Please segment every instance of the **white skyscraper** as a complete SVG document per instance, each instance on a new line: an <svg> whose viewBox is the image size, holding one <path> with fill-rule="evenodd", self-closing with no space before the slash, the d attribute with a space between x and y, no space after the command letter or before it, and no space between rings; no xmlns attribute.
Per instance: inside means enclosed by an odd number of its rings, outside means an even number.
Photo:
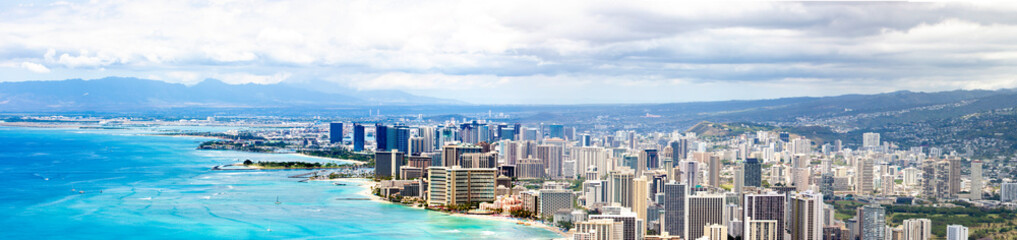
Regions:
<svg viewBox="0 0 1017 240"><path fill-rule="evenodd" d="M1012 202L1017 201L1017 183L1002 183L1001 188L1001 201L1006 202Z"/></svg>
<svg viewBox="0 0 1017 240"><path fill-rule="evenodd" d="M868 149L873 149L879 147L880 143L880 135L881 134L877 133L867 132L869 133L863 133L863 148Z"/></svg>
<svg viewBox="0 0 1017 240"><path fill-rule="evenodd" d="M920 170L916 168L912 167L909 167L903 170L903 172L904 179L903 180L903 184L907 186L916 186L922 181L919 177Z"/></svg>
<svg viewBox="0 0 1017 240"><path fill-rule="evenodd" d="M931 238L931 221L928 219L921 218L923 219L909 219L903 220L902 227L903 228L904 240L927 240Z"/></svg>
<svg viewBox="0 0 1017 240"><path fill-rule="evenodd" d="M947 227L947 240L968 240L969 238L968 228L960 225L950 225L948 226Z"/></svg>

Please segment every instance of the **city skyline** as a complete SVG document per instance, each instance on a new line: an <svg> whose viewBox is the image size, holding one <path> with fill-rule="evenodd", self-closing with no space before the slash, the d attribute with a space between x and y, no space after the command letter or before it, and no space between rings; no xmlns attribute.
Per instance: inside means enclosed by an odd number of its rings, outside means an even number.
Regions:
<svg viewBox="0 0 1017 240"><path fill-rule="evenodd" d="M308 239L697 240L927 240L1012 239L1017 232L1017 70L1017 3L919 2L771 2L595 1L191 0L0 0L0 153L0 206L0 239Z"/></svg>
<svg viewBox="0 0 1017 240"><path fill-rule="evenodd" d="M530 3L425 2L410 4L391 2L273 2L251 1L198 2L162 1L129 2L111 1L17 1L0 4L0 59L1 82L123 76L191 85L210 78L233 84L279 84L328 92L396 90L422 96L447 98L478 104L658 103L882 93L902 90L925 91L1015 88L1017 81L1011 77L1017 48L1008 43L1017 41L1011 34L1017 24L1014 5L959 3L796 3L750 2L731 5L650 2L627 4L600 2L557 2L551 5Z"/></svg>

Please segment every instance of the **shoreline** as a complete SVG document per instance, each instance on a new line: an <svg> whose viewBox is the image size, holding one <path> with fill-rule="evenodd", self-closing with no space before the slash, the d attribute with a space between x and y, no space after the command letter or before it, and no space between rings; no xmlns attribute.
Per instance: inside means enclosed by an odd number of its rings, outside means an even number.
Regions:
<svg viewBox="0 0 1017 240"><path fill-rule="evenodd" d="M94 127L94 125L84 125L62 124L55 124L35 122L0 122L0 126L11 127L34 128L45 128L49 129L60 128L65 128L72 129L84 127ZM79 122L74 124L80 124Z"/></svg>
<svg viewBox="0 0 1017 240"><path fill-rule="evenodd" d="M343 159L331 158L316 156L300 153L283 153L285 154L289 154L303 157L319 159L325 160L336 161L340 162L349 163L352 165L363 165L367 164L366 162L356 161L357 160Z"/></svg>
<svg viewBox="0 0 1017 240"><path fill-rule="evenodd" d="M399 204L391 202L381 197L372 194L372 190L378 183L366 178L339 178L341 179L317 180L309 180L312 181L337 181L356 184L362 189L355 193L369 199L373 202L385 204L395 204L410 208L444 214L455 217L463 217L476 219L514 223L524 222L527 227L532 227L544 229L558 235L558 239L567 239L567 234L557 228L538 221L527 219L521 219L500 215L478 215L438 211L416 206ZM57 124L35 123L22 124L18 123L0 122L0 127L30 128L49 129L79 129L83 127L90 127L87 125L67 125ZM367 163L354 160L322 157L293 152L291 153L283 153L265 152L262 154L283 154L316 159L331 161L353 165L363 165ZM155 136L172 137L202 138L211 139L224 139L220 137L208 136L203 136L187 134L162 134L154 133L145 135ZM291 169L272 169L251 168L247 169L230 169L233 170L293 170ZM252 153L259 153L235 150L224 150L217 151L228 151ZM315 169L295 169L298 170L317 170ZM126 128L122 130L129 130L132 128Z"/></svg>
<svg viewBox="0 0 1017 240"><path fill-rule="evenodd" d="M319 181L342 181L350 183L364 184L356 186L364 188L356 193L363 196L364 196L375 202L390 204L395 204L424 211L434 212L456 217L462 217L485 220L496 221L500 221L512 223L517 223L522 222L526 224L530 227L540 228L557 234L560 237L554 239L568 239L567 233L560 230L556 227L551 226L544 223L529 219L522 219L501 215L478 215L437 211L415 206L410 206L391 202L386 200L381 197L372 194L372 190L378 183L365 178L347 178L343 179L323 180L316 180Z"/></svg>

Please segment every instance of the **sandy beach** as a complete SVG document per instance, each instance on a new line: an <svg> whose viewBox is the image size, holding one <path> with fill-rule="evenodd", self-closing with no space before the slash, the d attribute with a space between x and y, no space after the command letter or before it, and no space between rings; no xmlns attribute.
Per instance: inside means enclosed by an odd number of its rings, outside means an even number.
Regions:
<svg viewBox="0 0 1017 240"><path fill-rule="evenodd" d="M407 207L419 209L425 211L431 211L446 214L453 216L487 220L511 222L516 223L522 222L529 226L538 227L555 233L561 236L561 239L568 239L568 235L560 230L560 229L538 221L527 219L523 219L500 215L478 215L446 212L430 210L416 206L407 206ZM368 179L360 178L348 179L322 180L325 181L340 181L349 183L362 184L358 186L364 188L357 193L374 201L392 204L396 204L373 194L372 195L372 190L377 184L377 183Z"/></svg>

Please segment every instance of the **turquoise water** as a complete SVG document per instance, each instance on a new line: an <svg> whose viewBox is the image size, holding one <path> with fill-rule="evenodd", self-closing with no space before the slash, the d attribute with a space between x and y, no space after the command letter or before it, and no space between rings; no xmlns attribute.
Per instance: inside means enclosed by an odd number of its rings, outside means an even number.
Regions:
<svg viewBox="0 0 1017 240"><path fill-rule="evenodd" d="M224 151L199 151L193 149L203 138L154 136L142 135L138 131L0 128L0 239L44 239L61 238L84 239L247 239L251 238L266 239L472 239L479 238L502 239L549 239L557 236L546 230L518 225L511 222L472 219L371 201L337 200L344 197L358 197L363 188L356 186L334 186L326 182L302 183L287 177L305 171L209 171L209 167L238 159L267 160L316 160L293 155L247 153ZM277 196L281 204L275 204Z"/></svg>

